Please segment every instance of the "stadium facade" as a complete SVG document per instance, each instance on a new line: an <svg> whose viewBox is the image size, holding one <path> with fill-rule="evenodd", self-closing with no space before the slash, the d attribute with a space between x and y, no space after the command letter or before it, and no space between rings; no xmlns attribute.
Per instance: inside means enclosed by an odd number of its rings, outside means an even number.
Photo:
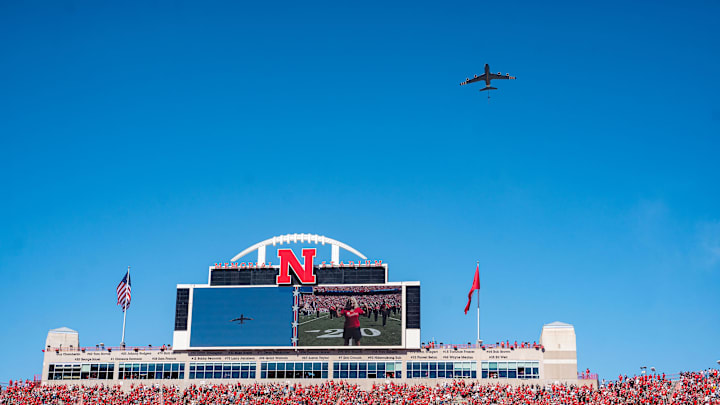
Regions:
<svg viewBox="0 0 720 405"><path fill-rule="evenodd" d="M388 282L388 263L370 259L347 244L320 235L288 234L262 241L241 252L228 262L217 263L209 268L207 284L177 284L176 309L172 347L130 347L80 346L78 333L68 328L53 329L48 334L44 354L42 381L47 384L168 384L183 387L194 384L274 382L311 384L332 380L347 380L364 387L383 382L432 384L451 379L466 379L489 383L529 384L562 383L597 385L597 380L578 375L575 331L572 325L556 322L544 325L538 342L508 342L453 344L420 341L420 281ZM330 247L330 261L317 259L318 247L323 248ZM268 249L276 250L276 266L268 258ZM341 260L341 249L353 255L353 260ZM256 252L258 260L251 262L242 259ZM281 248L292 243L297 249Z"/></svg>

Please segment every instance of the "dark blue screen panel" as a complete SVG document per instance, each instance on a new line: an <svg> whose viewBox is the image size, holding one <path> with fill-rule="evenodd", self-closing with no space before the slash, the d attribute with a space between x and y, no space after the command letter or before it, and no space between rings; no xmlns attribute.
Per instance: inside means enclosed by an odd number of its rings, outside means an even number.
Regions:
<svg viewBox="0 0 720 405"><path fill-rule="evenodd" d="M253 287L249 288L195 288L193 294L190 347L275 346L291 346L292 328L292 308L293 296L291 287ZM231 320L242 317L253 319L240 322Z"/></svg>

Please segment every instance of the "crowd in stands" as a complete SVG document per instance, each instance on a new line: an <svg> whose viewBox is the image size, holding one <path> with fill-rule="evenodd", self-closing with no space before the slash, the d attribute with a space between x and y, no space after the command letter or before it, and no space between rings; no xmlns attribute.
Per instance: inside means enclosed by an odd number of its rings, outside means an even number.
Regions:
<svg viewBox="0 0 720 405"><path fill-rule="evenodd" d="M679 382L680 386L672 394L673 402L677 403L696 404L720 404L720 372L717 370L706 370L701 372L691 372L681 373L681 377Z"/></svg>
<svg viewBox="0 0 720 405"><path fill-rule="evenodd" d="M303 404L364 404L440 404L463 403L487 405L513 405L517 404L540 405L573 405L590 404L613 405L639 404L646 405L684 404L697 405L720 405L720 375L717 369L702 372L683 373L677 382L658 375L623 378L602 385L598 388L562 384L513 386L502 384L480 384L475 381L453 381L434 386L397 384L389 383L374 386L369 390L362 390L356 385L343 381L330 381L319 385L279 384L238 384L191 386L185 389L138 385L124 391L118 386L98 386L82 388L62 385L57 386L24 384L12 384L0 392L0 404L183 404Z"/></svg>
<svg viewBox="0 0 720 405"><path fill-rule="evenodd" d="M514 341L514 343L508 340L504 342L497 342L494 344L488 344L480 345L469 343L466 345L461 345L459 346L475 348L480 347L484 349L489 348L500 348L519 349L523 348L544 349L544 346L536 342L522 342ZM447 348L458 348L458 344L447 344L432 341L425 344L423 341L422 348L424 349Z"/></svg>
<svg viewBox="0 0 720 405"><path fill-rule="evenodd" d="M320 294L345 293L350 292L356 294L364 294L375 293L383 291L401 292L401 287L397 286L315 286L312 291L316 294Z"/></svg>

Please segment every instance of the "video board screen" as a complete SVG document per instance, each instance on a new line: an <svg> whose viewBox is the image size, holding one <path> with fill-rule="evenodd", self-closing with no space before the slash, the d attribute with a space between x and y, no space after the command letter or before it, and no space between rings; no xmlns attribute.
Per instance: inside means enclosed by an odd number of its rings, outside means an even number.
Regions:
<svg viewBox="0 0 720 405"><path fill-rule="evenodd" d="M339 347L386 346L401 347L403 343L403 287L399 285L338 285L334 286L256 287L194 287L191 307L190 348L270 347Z"/></svg>
<svg viewBox="0 0 720 405"><path fill-rule="evenodd" d="M300 287L302 308L299 317L298 346L402 346L402 286L316 286L314 287Z"/></svg>
<svg viewBox="0 0 720 405"><path fill-rule="evenodd" d="M226 347L249 346L289 346L291 342L291 324L293 315L291 309L293 299L292 288L258 287L254 288L195 288L193 293L192 316L192 332L190 338L190 347Z"/></svg>

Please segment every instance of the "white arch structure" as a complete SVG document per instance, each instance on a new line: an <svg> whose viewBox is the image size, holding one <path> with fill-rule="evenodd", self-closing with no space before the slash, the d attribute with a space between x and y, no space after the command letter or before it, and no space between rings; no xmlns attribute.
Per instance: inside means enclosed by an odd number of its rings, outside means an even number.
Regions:
<svg viewBox="0 0 720 405"><path fill-rule="evenodd" d="M276 236L255 244L247 248L233 257L230 262L236 262L241 258L257 249L258 255L257 263L266 263L266 247L270 245L274 246L278 244L291 243L298 243L331 244L331 261L335 263L339 263L340 249L341 248L367 261L367 257L352 247L340 241L320 235L314 234L296 233Z"/></svg>

